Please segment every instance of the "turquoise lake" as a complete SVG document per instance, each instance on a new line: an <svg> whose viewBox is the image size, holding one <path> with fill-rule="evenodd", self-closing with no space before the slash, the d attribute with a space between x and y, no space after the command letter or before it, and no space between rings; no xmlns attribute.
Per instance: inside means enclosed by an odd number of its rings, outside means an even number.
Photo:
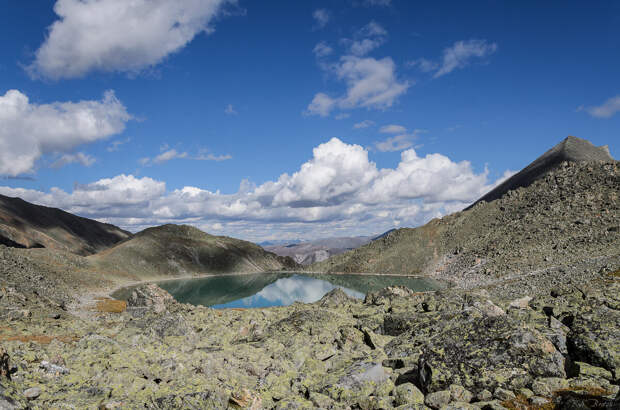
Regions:
<svg viewBox="0 0 620 410"><path fill-rule="evenodd" d="M178 302L220 308L255 308L275 306L286 306L296 302L310 303L320 300L326 293L338 287L351 297L364 298L366 293L377 291L388 286L398 285L405 286L415 291L424 291L435 290L442 287L438 282L427 278L381 275L315 275L284 273L260 273L262 274L234 275L189 279L169 280L154 283L169 292ZM131 293L132 287L120 290L111 296L125 301Z"/></svg>

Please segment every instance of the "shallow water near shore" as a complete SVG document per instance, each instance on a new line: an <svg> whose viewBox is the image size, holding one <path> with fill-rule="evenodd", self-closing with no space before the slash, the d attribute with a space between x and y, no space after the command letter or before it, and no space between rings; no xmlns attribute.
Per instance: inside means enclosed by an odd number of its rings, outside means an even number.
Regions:
<svg viewBox="0 0 620 410"><path fill-rule="evenodd" d="M275 306L286 306L296 302L313 303L335 288L340 288L351 297L362 298L369 292L374 292L386 287L396 285L405 286L415 291L429 291L438 289L443 287L441 283L428 278L381 275L343 275L276 273L263 273L259 274L236 275L160 281L155 283L170 293L178 302L220 308L255 308ZM118 290L112 296L117 299L126 300L131 294L133 287L129 287Z"/></svg>

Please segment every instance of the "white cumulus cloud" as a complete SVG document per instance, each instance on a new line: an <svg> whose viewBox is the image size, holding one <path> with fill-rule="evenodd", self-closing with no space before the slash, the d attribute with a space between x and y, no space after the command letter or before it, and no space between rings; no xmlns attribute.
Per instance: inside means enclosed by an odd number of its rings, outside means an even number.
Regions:
<svg viewBox="0 0 620 410"><path fill-rule="evenodd" d="M334 108L346 109L363 108L385 109L391 107L399 97L407 91L411 84L407 81L401 81L396 74L396 65L390 57L386 57L379 60L371 57L360 57L350 55L341 57L339 62L331 66L334 74L347 85L346 93L338 97L331 97L327 94L322 92L317 93L305 111L310 115L328 116Z"/></svg>
<svg viewBox="0 0 620 410"><path fill-rule="evenodd" d="M378 233L398 225L411 226L462 208L469 204L503 180L489 181L487 171L476 173L468 161L456 162L438 153L419 156L414 149L403 150L398 167L381 169L369 159L369 152L362 147L334 138L314 148L312 159L302 164L298 170L257 186L243 180L237 193L224 194L190 186L168 191L164 182L145 177L140 178L130 175L121 175L82 185L76 185L71 193L55 188L45 192L20 188L0 187L0 193L45 205L60 207L70 212L112 223L134 231L150 226L166 223L188 223L201 227L211 227L225 234L258 241L276 237L303 236L309 238L325 236L327 232L343 236L358 234Z"/></svg>
<svg viewBox="0 0 620 410"><path fill-rule="evenodd" d="M91 71L116 72L136 72L159 63L170 54L179 50L189 43L197 35L203 32L209 33L213 31L212 22L226 3L236 3L233 0L57 0L54 6L54 11L59 17L51 26L44 42L36 52L35 59L28 69L32 76L44 76L54 79L80 77Z"/></svg>
<svg viewBox="0 0 620 410"><path fill-rule="evenodd" d="M343 95L331 96L325 92L316 93L304 113L309 115L329 116L334 109L347 110L358 108L377 109L385 109L391 107L401 95L405 93L412 84L408 81L399 79L396 73L396 65L391 57L377 59L365 55L385 42L387 31L377 23L371 21L354 35L354 39L343 39L343 43L348 47L348 53L340 57L337 61L330 63L321 60L319 67L346 85L346 91ZM319 57L324 57L334 52L330 47L327 53L327 45L322 43L314 47L314 53Z"/></svg>
<svg viewBox="0 0 620 410"><path fill-rule="evenodd" d="M106 92L100 101L89 100L76 102L56 102L49 104L38 104L30 102L26 95L17 90L10 90L0 97L0 174L15 176L33 171L37 160L44 154L57 153L67 153L77 146L103 139L122 132L126 124L131 118L123 104L117 99L112 91Z"/></svg>

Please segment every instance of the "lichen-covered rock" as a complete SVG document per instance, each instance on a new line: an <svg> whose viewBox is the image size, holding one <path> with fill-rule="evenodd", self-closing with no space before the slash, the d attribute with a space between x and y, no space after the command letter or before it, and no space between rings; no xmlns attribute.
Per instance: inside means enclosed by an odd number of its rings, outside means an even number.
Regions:
<svg viewBox="0 0 620 410"><path fill-rule="evenodd" d="M426 395L425 400L425 404L430 407L434 409L439 409L443 406L448 404L451 399L451 394L449 390L439 390L441 391L436 391Z"/></svg>
<svg viewBox="0 0 620 410"><path fill-rule="evenodd" d="M129 307L140 308L147 308L152 310L156 313L160 313L166 310L169 305L176 303L173 297L166 291L154 284L148 284L137 287L133 290L127 302Z"/></svg>
<svg viewBox="0 0 620 410"><path fill-rule="evenodd" d="M551 377L553 378L540 378L536 380L532 383L532 390L536 395L546 397L551 397L553 393L558 391L569 387L569 383L566 379Z"/></svg>
<svg viewBox="0 0 620 410"><path fill-rule="evenodd" d="M404 286L390 286L376 292L367 294L364 300L364 304L381 305L387 305L391 303L394 299L405 298L411 298L415 297L419 298L423 298L423 295L421 293L412 291L412 290Z"/></svg>
<svg viewBox="0 0 620 410"><path fill-rule="evenodd" d="M620 343L616 342L620 339L620 311L608 307L604 304L595 303L587 306L588 310L576 314L570 327L571 331L568 335L567 345L570 356L576 361L584 362L597 367L601 367L611 372L615 380L620 380ZM620 292L620 286L612 286L613 290ZM609 295L607 300L616 300Z"/></svg>
<svg viewBox="0 0 620 410"><path fill-rule="evenodd" d="M467 310L442 320L427 328L429 331L406 333L401 335L386 346L386 350L389 356L394 358L408 356L417 350L421 352L417 372L417 384L428 392L447 389L451 384L458 384L474 392L486 389L493 390L498 387L518 388L527 386L533 378L550 376L565 377L564 358L547 338L534 329L529 328L507 316L487 316L477 310Z"/></svg>
<svg viewBox="0 0 620 410"><path fill-rule="evenodd" d="M348 296L341 288L336 288L326 294L316 303L322 307L341 307L349 303L355 303L358 301L353 298Z"/></svg>
<svg viewBox="0 0 620 410"><path fill-rule="evenodd" d="M449 388L451 395L451 400L455 402L464 402L468 403L473 399L473 394L461 386L460 385L452 384Z"/></svg>
<svg viewBox="0 0 620 410"><path fill-rule="evenodd" d="M416 386L411 383L405 383L399 385L395 387L393 394L396 407L397 406L408 404L424 404L424 395Z"/></svg>

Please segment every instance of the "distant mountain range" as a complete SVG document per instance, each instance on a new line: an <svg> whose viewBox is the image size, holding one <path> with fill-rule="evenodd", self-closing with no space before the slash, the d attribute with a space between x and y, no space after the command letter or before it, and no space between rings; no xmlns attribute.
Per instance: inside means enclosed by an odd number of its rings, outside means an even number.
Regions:
<svg viewBox="0 0 620 410"><path fill-rule="evenodd" d="M324 261L332 256L336 255L358 248L375 240L383 237L393 230L393 229L379 235L373 236L344 237L328 238L305 242L298 241L272 245L264 245L263 247L267 250L281 256L287 256L292 258L298 263L302 265L309 265L313 263Z"/></svg>

